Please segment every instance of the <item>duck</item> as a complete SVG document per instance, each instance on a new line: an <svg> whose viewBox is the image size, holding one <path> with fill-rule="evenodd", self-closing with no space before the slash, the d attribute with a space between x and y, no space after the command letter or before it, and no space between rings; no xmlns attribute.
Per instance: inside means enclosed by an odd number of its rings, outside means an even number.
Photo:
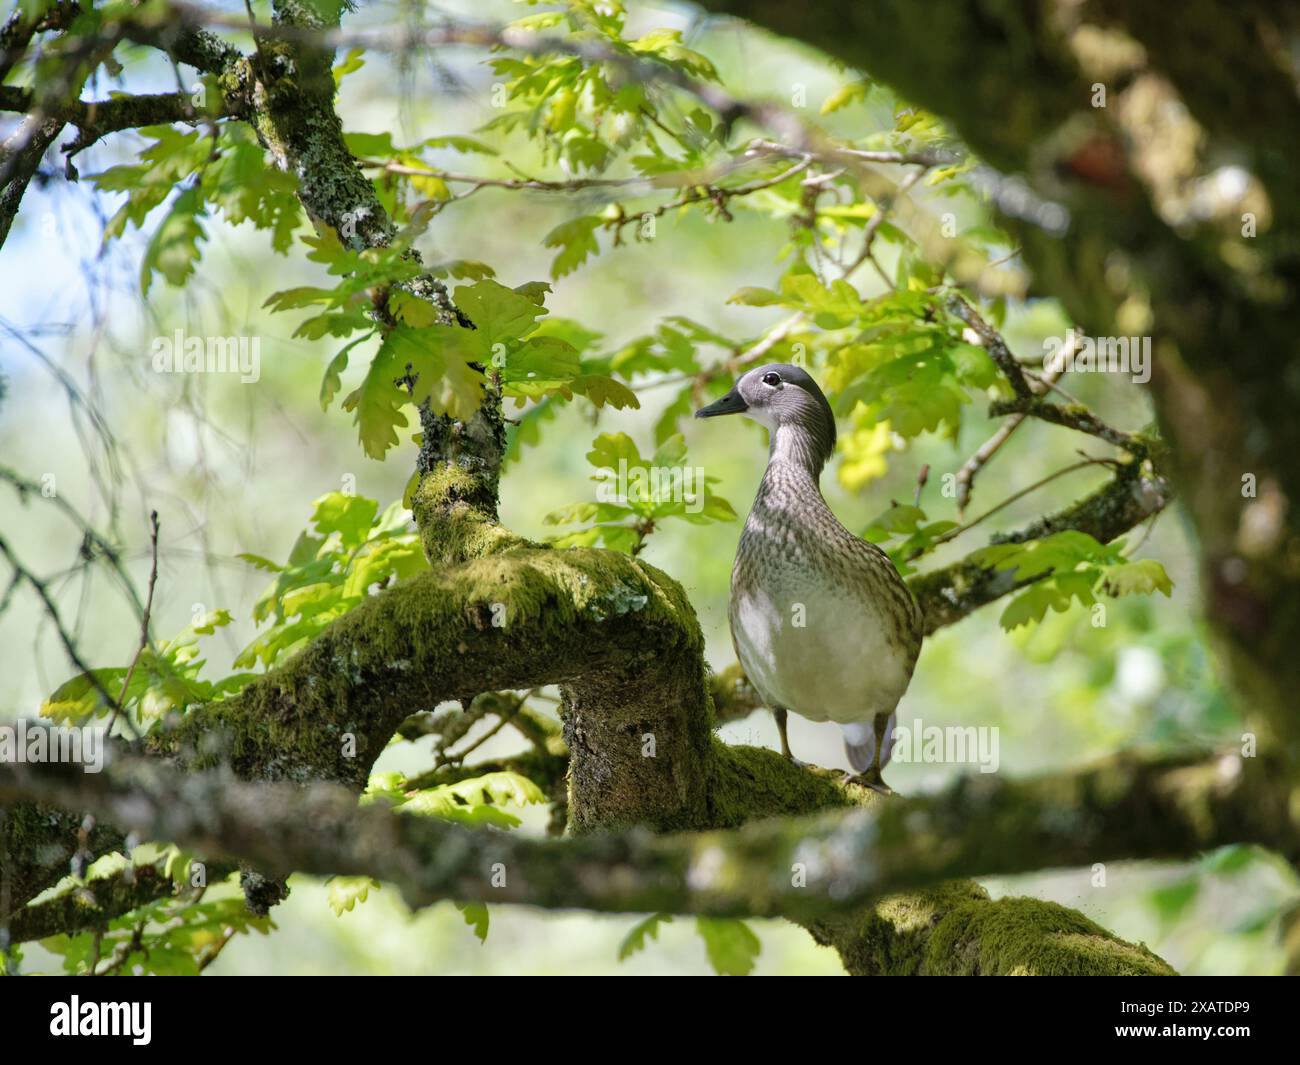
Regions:
<svg viewBox="0 0 1300 1065"><path fill-rule="evenodd" d="M923 641L923 614L891 559L881 548L853 534L837 518L821 493L820 475L836 449L835 413L812 375L793 364L766 364L745 372L725 395L694 413L697 418L742 415L768 428L768 462L740 537L731 576L728 617L735 653L750 682L775 717L783 756L801 765L791 752L787 729L789 712L814 722L834 722L842 732L852 780L884 793L891 792L881 776L891 757L899 703L910 683Z"/></svg>

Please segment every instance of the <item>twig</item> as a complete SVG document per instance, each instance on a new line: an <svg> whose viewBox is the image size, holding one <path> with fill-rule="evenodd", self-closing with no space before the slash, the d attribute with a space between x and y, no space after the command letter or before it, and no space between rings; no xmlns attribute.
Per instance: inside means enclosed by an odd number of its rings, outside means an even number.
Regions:
<svg viewBox="0 0 1300 1065"><path fill-rule="evenodd" d="M730 221L732 217L727 209L727 201L776 186L791 177L807 169L813 161L811 155L805 155L795 164L772 177L730 187L707 183L694 183L673 200L659 205L652 210L617 218L610 224L615 230L617 243L624 226L641 223L648 217L660 217L670 211L696 203L708 201L725 220Z"/></svg>
<svg viewBox="0 0 1300 1065"><path fill-rule="evenodd" d="M920 506L922 492L928 480L930 468L929 464L924 464L920 470L918 476L914 494L914 505L918 507Z"/></svg>
<svg viewBox="0 0 1300 1065"><path fill-rule="evenodd" d="M156 510L150 513L151 531L151 569L147 587L145 606L141 621L140 643L127 671L118 700L108 723L107 730L110 734L116 722L120 710L124 704L129 686L138 663L143 653L149 644L149 627L154 593L158 570L158 554L159 520L158 514Z"/></svg>
<svg viewBox="0 0 1300 1065"><path fill-rule="evenodd" d="M924 169L956 162L961 158L955 153L941 150L931 150L915 152L879 151L832 147L815 152L817 160L834 163L848 162L905 165L917 165ZM796 150L783 144L761 139L753 142L750 146L751 152L778 155L794 155Z"/></svg>
<svg viewBox="0 0 1300 1065"><path fill-rule="evenodd" d="M37 593L54 625L66 653L76 669L87 677L92 686L101 697L105 705L116 709L117 703L96 674L82 659L69 632L65 627L46 583L37 577L22 565L4 538L0 535L0 553L5 556L16 575L30 584Z"/></svg>
<svg viewBox="0 0 1300 1065"><path fill-rule="evenodd" d="M445 182L517 190L572 192L596 188L618 188L643 185L650 189L664 187L645 177L613 178L579 178L564 180L551 180L528 177L513 178L496 178L457 173L429 167L422 167L399 163L393 160L357 159L358 164L365 169L381 169L386 172L403 176L424 177L435 177Z"/></svg>
<svg viewBox="0 0 1300 1065"><path fill-rule="evenodd" d="M1086 456L1083 461L1071 465L1058 470L1008 497L970 522L950 530L934 539L928 549L919 549L909 556L909 562L939 545L950 541L968 531L1011 504L1058 478L1064 475L1082 468L1097 465L1117 466L1116 460Z"/></svg>
<svg viewBox="0 0 1300 1065"><path fill-rule="evenodd" d="M86 972L81 975L88 976L92 976L97 975L95 971L100 961L104 928L101 926L95 928L92 933L91 954Z"/></svg>
<svg viewBox="0 0 1300 1065"><path fill-rule="evenodd" d="M756 362L765 356L796 327L804 321L804 312L800 311L779 323L747 349L700 373L684 373L663 377L634 387L634 392L693 380L700 386L723 374L734 374L738 369Z"/></svg>
<svg viewBox="0 0 1300 1065"><path fill-rule="evenodd" d="M512 719L525 702L533 693L529 692L521 696L509 696L512 705L492 709L498 717L497 722L460 752L443 751L442 764L463 763L466 758L491 738L500 732Z"/></svg>
<svg viewBox="0 0 1300 1065"><path fill-rule="evenodd" d="M95 975L106 976L120 970L133 953L139 952L145 953L143 945L143 936L146 922L141 921L133 930L131 938L118 946L115 951L113 956L108 959L108 964L101 972L96 972L96 965L92 965L86 975Z"/></svg>
<svg viewBox="0 0 1300 1065"><path fill-rule="evenodd" d="M1131 548L1126 549L1123 553L1125 558L1130 558L1136 555L1150 537L1157 521L1163 511L1156 511L1146 524L1143 533Z"/></svg>
<svg viewBox="0 0 1300 1065"><path fill-rule="evenodd" d="M1064 406L1055 405L1037 397L1030 396L1019 400L996 402L990 407L990 415L995 417L1010 414L1023 414L1066 427L1094 436L1122 449L1139 458L1147 458L1149 447L1139 438L1109 426L1090 411L1078 405Z"/></svg>
<svg viewBox="0 0 1300 1065"><path fill-rule="evenodd" d="M1016 396L1022 401L1032 399L1034 394L1020 364L1012 354L999 333L988 324L965 298L955 293L946 302L947 309L966 324L979 336L990 356L1006 376Z"/></svg>
<svg viewBox="0 0 1300 1065"><path fill-rule="evenodd" d="M29 494L46 499L60 509L82 533L83 542L96 548L107 560L129 598L136 616L142 616L144 608L138 593L115 548L58 492L48 495L42 490L40 485L23 477L15 471L7 467L0 466L0 481L8 481L18 493L20 500L25 501Z"/></svg>
<svg viewBox="0 0 1300 1065"><path fill-rule="evenodd" d="M864 230L863 247L857 258L844 269L843 275L846 279L851 275L865 262L870 261L887 286L892 289L896 287L873 256L873 243L879 229L891 209L896 199L911 189L926 171L926 166L922 167L908 174L899 184L892 194L878 201L876 213L869 219Z"/></svg>
<svg viewBox="0 0 1300 1065"><path fill-rule="evenodd" d="M204 954L198 966L199 972L203 972L213 963L228 944L232 941L236 934L235 928L227 928L224 932L221 940Z"/></svg>
<svg viewBox="0 0 1300 1065"><path fill-rule="evenodd" d="M1057 369L1041 373L1026 369L1025 373L1032 383L1037 383L1043 387L1035 390L1041 393L1049 390L1055 392L1068 402L1082 406L1083 402L1062 387L1057 383L1064 369Z"/></svg>
<svg viewBox="0 0 1300 1065"><path fill-rule="evenodd" d="M762 338L743 352L728 361L728 367L733 370L756 362L764 357L795 328L804 321L805 313L801 311L780 322Z"/></svg>
<svg viewBox="0 0 1300 1065"><path fill-rule="evenodd" d="M959 517L964 517L965 508L968 504L975 477L1014 433L1025 419L1025 414L1012 415L962 466L956 476L956 502ZM1037 376L1036 380L1043 386L1051 385L1064 372L1062 367Z"/></svg>

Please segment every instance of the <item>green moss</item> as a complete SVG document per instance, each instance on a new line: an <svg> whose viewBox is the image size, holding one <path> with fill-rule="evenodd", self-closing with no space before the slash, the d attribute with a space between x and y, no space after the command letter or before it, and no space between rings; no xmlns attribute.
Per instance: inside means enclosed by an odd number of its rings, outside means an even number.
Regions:
<svg viewBox="0 0 1300 1065"><path fill-rule="evenodd" d="M133 868L129 876L121 873L99 878L64 890L17 912L8 925L14 942L24 942L62 933L75 934L82 929L105 926L109 921L140 906L173 893L174 883L158 866L147 865ZM208 869L215 879L219 867L215 864ZM227 867L220 866L220 875L224 876Z"/></svg>
<svg viewBox="0 0 1300 1065"><path fill-rule="evenodd" d="M286 663L233 699L194 711L150 739L157 753L178 753L197 766L228 759L240 775L251 778L342 781L361 788L375 759L406 714L444 700L472 697L482 691L559 681L566 670L599 672L592 664L639 647L642 654L660 645L676 647L682 662L699 664L703 637L681 586L653 567L616 553L598 550L523 549L491 555L400 583L341 618ZM351 735L355 753L344 747Z"/></svg>
<svg viewBox="0 0 1300 1065"><path fill-rule="evenodd" d="M0 808L0 893L0 900L16 908L55 883L69 872L71 859L83 845L81 834L83 816L33 802L15 802ZM114 828L95 822L84 842L86 861L122 847L123 835Z"/></svg>
<svg viewBox="0 0 1300 1065"><path fill-rule="evenodd" d="M988 897L983 888L971 881L960 881L910 893L887 897L874 904L812 922L806 926L818 942L836 949L849 973L855 975L919 975L927 969L927 948L933 930L946 914L967 903L987 903Z"/></svg>
<svg viewBox="0 0 1300 1065"><path fill-rule="evenodd" d="M733 828L751 820L781 815L798 816L821 810L869 804L879 798L867 789L842 784L843 773L832 770L816 770L795 765L779 753L768 749L724 744L714 737L708 784L709 828Z"/></svg>
<svg viewBox="0 0 1300 1065"><path fill-rule="evenodd" d="M1029 898L1012 898L989 902L968 902L955 906L940 919L930 936L925 952L925 970L935 975L1060 975L1083 976L1124 975L1176 975L1175 971L1143 946L1123 942L1081 914L1055 903Z"/></svg>
<svg viewBox="0 0 1300 1065"><path fill-rule="evenodd" d="M426 556L433 564L452 565L464 560L529 545L525 539L511 533L497 522L492 491L483 482L483 476L475 473L467 466L445 461L422 475L412 498L412 509Z"/></svg>
<svg viewBox="0 0 1300 1065"><path fill-rule="evenodd" d="M961 881L887 898L855 912L811 923L808 928L819 942L837 948L849 973L860 975L1176 975L1175 971L1143 946L1126 943L1078 913L1052 902L1028 898L990 900L984 888L971 881Z"/></svg>

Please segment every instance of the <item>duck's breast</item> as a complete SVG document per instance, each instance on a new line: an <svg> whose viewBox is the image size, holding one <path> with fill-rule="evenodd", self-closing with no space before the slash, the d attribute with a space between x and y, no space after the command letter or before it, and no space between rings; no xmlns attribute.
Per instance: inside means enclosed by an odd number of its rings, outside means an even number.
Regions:
<svg viewBox="0 0 1300 1065"><path fill-rule="evenodd" d="M867 583L837 579L806 564L769 568L759 579L733 583L729 614L737 655L751 682L771 705L783 707L811 720L843 723L868 720L878 712L892 711L907 688L914 659L898 642L893 623L866 592Z"/></svg>

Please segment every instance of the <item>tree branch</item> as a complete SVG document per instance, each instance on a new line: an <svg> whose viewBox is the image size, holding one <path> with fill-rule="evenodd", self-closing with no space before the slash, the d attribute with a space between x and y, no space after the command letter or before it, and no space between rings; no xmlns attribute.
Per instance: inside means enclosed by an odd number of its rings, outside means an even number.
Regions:
<svg viewBox="0 0 1300 1065"><path fill-rule="evenodd" d="M6 241L26 190L35 175L46 152L65 126L61 120L29 115L0 148L0 248Z"/></svg>
<svg viewBox="0 0 1300 1065"><path fill-rule="evenodd" d="M977 334L990 356L1008 380L1019 402L1030 402L1033 398L1033 392L1020 364L1010 351L1000 334L984 320L965 298L959 295L954 295L946 301L947 309Z"/></svg>
<svg viewBox="0 0 1300 1065"><path fill-rule="evenodd" d="M54 0L43 10L36 8L34 13L25 5L19 5L0 27L0 81L4 80L22 57L34 36L44 32L66 29L82 9L81 0Z"/></svg>
<svg viewBox="0 0 1300 1065"><path fill-rule="evenodd" d="M711 702L724 713L738 712L751 700L739 683L706 679L699 627L680 587L650 566L608 552L538 550L498 526L496 489L501 429L489 403L477 425L427 418L416 509L427 552L439 569L370 599L240 696L192 712L152 739L152 750L198 772L179 778L164 760L113 768L101 779L56 777L37 767L0 770L0 795L52 798L252 863L268 872L358 872L390 879L418 902L447 896L594 908L796 915L851 958L870 933L844 906L951 877L1136 856L1185 856L1191 849L1256 838L1294 854L1294 826L1254 766L1216 775L1225 766L1117 766L1047 782L966 781L951 793L808 821L756 823L736 832L653 837L632 825L667 831L733 827L756 818L873 803L829 774L805 771L764 750L724 747L711 736ZM561 685L576 839L561 843L478 833L373 808L357 811L354 800L383 744L410 712L447 700L550 683ZM302 178L300 195L312 218L367 248L387 245L392 226L342 140L324 42L344 39L301 0L276 0L276 25L258 33L259 55L247 58L210 40L197 62L257 85L260 103L251 121L279 165ZM1164 507L1169 494L1161 475L1134 461L1096 494L1019 534L1024 539L1069 526L1107 541ZM1009 576L960 563L912 581L932 632L1015 587ZM971 929L996 926L997 904L966 895L926 910L945 930L925 937L927 957L973 941ZM1067 86L1052 85L1048 100L1026 99L989 157L1020 158L1019 136L1053 112ZM710 103L729 121L742 116L780 126L784 109L746 108L706 87ZM489 887L482 863L498 857L508 864L507 891ZM812 890L792 888L789 865L813 865ZM1018 367L1004 368L1020 401L1033 393ZM1091 934L1057 913L1050 936ZM447 310L446 292L430 282L423 294ZM240 780L342 783L263 787ZM972 88L952 80L944 90L955 100ZM24 889L42 880L20 866ZM214 769L227 761L240 781ZM913 17L884 4L895 20Z"/></svg>
<svg viewBox="0 0 1300 1065"><path fill-rule="evenodd" d="M1089 534L1104 544L1133 529L1169 504L1172 496L1168 482L1146 464L1134 461L1121 466L1112 480L1081 500L1014 533L998 536L994 542L1023 542L1071 529ZM1034 581L1015 578L1015 571L998 569L965 559L913 578L908 582L925 616L925 632L929 634L963 619L976 609Z"/></svg>
<svg viewBox="0 0 1300 1065"><path fill-rule="evenodd" d="M1062 406L1031 395L1024 399L992 403L989 414L994 417L1010 415L1025 415L1066 427L1094 436L1122 449L1139 458L1145 457L1149 450L1148 445L1138 437L1110 427L1089 410L1077 404Z"/></svg>
<svg viewBox="0 0 1300 1065"><path fill-rule="evenodd" d="M371 875L395 884L413 907L448 898L615 912L667 912L738 916L787 916L810 923L889 894L970 875L1009 875L1044 868L1149 858L1186 858L1227 843L1256 842L1293 859L1300 856L1300 815L1289 801L1289 790L1268 764L1227 754L1213 759L1120 759L1075 773L1023 781L991 776L965 777L942 793L809 818L763 820L734 831L659 836L637 829L557 841L469 829L433 818L407 815L379 806L357 807L354 792L334 785L253 785L222 772L186 773L152 759L116 758L98 775L63 766L9 764L0 769L0 801L35 800L92 811L146 838L173 841L212 860L247 861L274 874Z"/></svg>

